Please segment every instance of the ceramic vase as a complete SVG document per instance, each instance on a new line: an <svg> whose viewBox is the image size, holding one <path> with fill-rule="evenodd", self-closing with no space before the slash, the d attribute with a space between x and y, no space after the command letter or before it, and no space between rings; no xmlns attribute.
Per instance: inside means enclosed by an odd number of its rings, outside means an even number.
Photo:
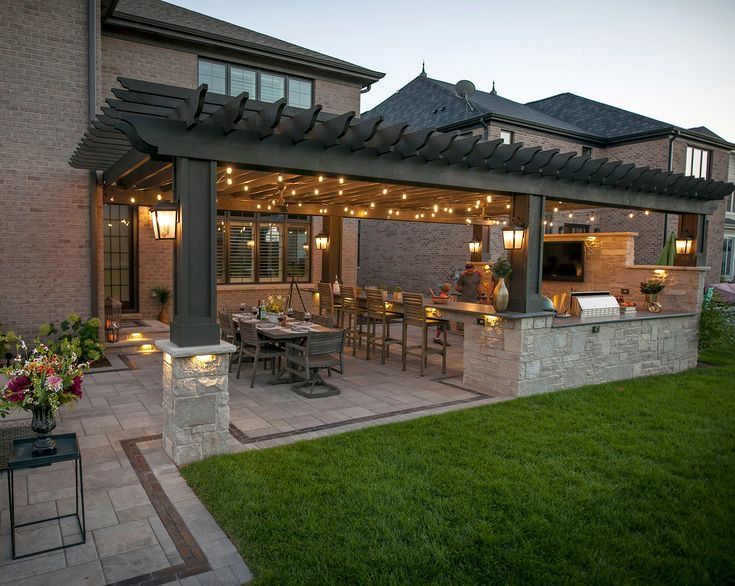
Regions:
<svg viewBox="0 0 735 586"><path fill-rule="evenodd" d="M504 277L499 277L499 280L493 292L493 307L496 312L503 312L507 310L509 297L508 290L506 286Z"/></svg>
<svg viewBox="0 0 735 586"><path fill-rule="evenodd" d="M36 438L32 445L34 455L46 455L55 453L56 449L55 441L51 436L51 432L55 429L56 425L55 416L52 409L48 406L34 406L32 409L32 415L31 428L36 434Z"/></svg>

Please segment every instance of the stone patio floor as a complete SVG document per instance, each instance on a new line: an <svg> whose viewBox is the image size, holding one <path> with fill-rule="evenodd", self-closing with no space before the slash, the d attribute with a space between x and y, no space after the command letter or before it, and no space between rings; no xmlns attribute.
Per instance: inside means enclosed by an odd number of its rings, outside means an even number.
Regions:
<svg viewBox="0 0 735 586"><path fill-rule="evenodd" d="M236 549L188 486L161 447L160 436L162 428L161 354L134 352L128 349L117 356L124 369L88 375L85 380L85 397L72 409L64 409L56 433L75 432L78 436L83 456L87 527L87 543L17 561L12 561L6 473L0 479L0 584L151 584L164 583L197 584L243 584L253 577ZM287 385L266 385L270 372L259 369L255 388L249 388L251 365L244 365L240 380L230 375L230 448L232 452L263 448L506 399L461 387L462 338L452 334L447 373L442 376L438 356L431 356L425 378L420 378L418 357L409 357L407 372L401 372L400 353L393 352L384 366L379 358L367 361L362 350L355 359L346 348L345 375L334 374L332 381L342 389L338 396L309 400L293 393ZM74 501L73 464L67 463L16 473L16 523L70 512ZM18 554L80 539L75 519L67 518L17 530Z"/></svg>

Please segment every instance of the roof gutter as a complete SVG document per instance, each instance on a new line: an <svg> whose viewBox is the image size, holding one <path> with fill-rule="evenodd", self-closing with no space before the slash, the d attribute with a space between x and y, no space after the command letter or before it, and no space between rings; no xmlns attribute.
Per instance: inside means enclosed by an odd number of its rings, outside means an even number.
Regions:
<svg viewBox="0 0 735 586"><path fill-rule="evenodd" d="M364 85L373 83L384 77L384 73L361 67L347 62L337 63L315 56L309 56L259 44L201 31L127 14L117 13L105 20L105 30L119 32L132 32L175 41L179 43L184 42L241 53L247 53L251 56L270 59L275 59L295 64L301 67L306 66L335 75L341 75Z"/></svg>

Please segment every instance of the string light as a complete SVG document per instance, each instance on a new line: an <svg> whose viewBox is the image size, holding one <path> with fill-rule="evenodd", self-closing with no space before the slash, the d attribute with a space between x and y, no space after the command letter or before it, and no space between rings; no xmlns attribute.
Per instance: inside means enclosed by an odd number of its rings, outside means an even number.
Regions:
<svg viewBox="0 0 735 586"><path fill-rule="evenodd" d="M315 195L319 195L319 190L315 188L314 193Z"/></svg>
<svg viewBox="0 0 735 586"><path fill-rule="evenodd" d="M271 210L271 207L273 206L269 205L267 206L267 210Z"/></svg>
<svg viewBox="0 0 735 586"><path fill-rule="evenodd" d="M344 212L348 212L349 209L346 205L344 208Z"/></svg>
<svg viewBox="0 0 735 586"><path fill-rule="evenodd" d="M628 215L628 216L630 219L634 218L634 213L632 212L631 211Z"/></svg>
<svg viewBox="0 0 735 586"><path fill-rule="evenodd" d="M467 224L470 224L471 222L472 221L468 218L465 219L467 220L465 220Z"/></svg>
<svg viewBox="0 0 735 586"><path fill-rule="evenodd" d="M507 204L506 205L506 209L511 209L511 204L509 203Z"/></svg>
<svg viewBox="0 0 735 586"><path fill-rule="evenodd" d="M256 206L257 209L261 209L261 204L258 203Z"/></svg>
<svg viewBox="0 0 735 586"><path fill-rule="evenodd" d="M159 194L157 194L157 200L160 201L162 200L162 196L159 192Z"/></svg>
<svg viewBox="0 0 735 586"><path fill-rule="evenodd" d="M302 207L302 202L298 202L298 207Z"/></svg>
<svg viewBox="0 0 735 586"><path fill-rule="evenodd" d="M559 210L559 208L558 207L554 207L553 210L554 212L558 212Z"/></svg>
<svg viewBox="0 0 735 586"><path fill-rule="evenodd" d="M248 185L245 185L244 187L244 191L247 192L249 189Z"/></svg>
<svg viewBox="0 0 735 586"><path fill-rule="evenodd" d="M419 219L419 214L417 214L419 213L415 214L415 219Z"/></svg>
<svg viewBox="0 0 735 586"><path fill-rule="evenodd" d="M382 191L383 195L387 195L388 191L388 189L384 187Z"/></svg>
<svg viewBox="0 0 735 586"><path fill-rule="evenodd" d="M471 206L470 208L469 206L467 209L467 212L471 212L472 210Z"/></svg>
<svg viewBox="0 0 735 586"><path fill-rule="evenodd" d="M232 174L232 167L228 166L226 169L226 173L228 174Z"/></svg>
<svg viewBox="0 0 735 586"><path fill-rule="evenodd" d="M341 195L339 196L343 195L343 190L340 189L338 192L338 195Z"/></svg>
<svg viewBox="0 0 735 586"><path fill-rule="evenodd" d="M135 197L130 197L130 201L131 203L135 203L136 199L135 201Z"/></svg>
<svg viewBox="0 0 735 586"><path fill-rule="evenodd" d="M110 201L114 201L114 196L111 196L110 199Z"/></svg>
<svg viewBox="0 0 735 586"><path fill-rule="evenodd" d="M407 199L407 196L405 192L402 195L402 199L405 200Z"/></svg>
<svg viewBox="0 0 735 586"><path fill-rule="evenodd" d="M277 181L280 182L284 181L283 180L283 176L279 174L277 177Z"/></svg>
<svg viewBox="0 0 735 586"><path fill-rule="evenodd" d="M649 210L645 210L644 213L647 217L650 213L650 211Z"/></svg>
<svg viewBox="0 0 735 586"><path fill-rule="evenodd" d="M424 218L424 213L421 213L420 216L422 218Z"/></svg>
<svg viewBox="0 0 735 586"><path fill-rule="evenodd" d="M395 213L396 216L400 215L400 210L396 210Z"/></svg>
<svg viewBox="0 0 735 586"><path fill-rule="evenodd" d="M227 179L227 183L228 185L232 185L233 181L231 177L228 177Z"/></svg>
<svg viewBox="0 0 735 586"><path fill-rule="evenodd" d="M435 218L436 214L435 213L431 213L431 217L434 218Z"/></svg>
<svg viewBox="0 0 735 586"><path fill-rule="evenodd" d="M373 202L370 203L370 208L374 208L375 207L375 203Z"/></svg>
<svg viewBox="0 0 735 586"><path fill-rule="evenodd" d="M570 219L573 218L573 214L574 213L570 212L569 211L568 216Z"/></svg>
<svg viewBox="0 0 735 586"><path fill-rule="evenodd" d="M438 212L438 205L436 204L434 204L433 209L434 212Z"/></svg>
<svg viewBox="0 0 735 586"><path fill-rule="evenodd" d="M340 177L338 181L339 181L339 184L344 184L344 178L342 177Z"/></svg>
<svg viewBox="0 0 735 586"><path fill-rule="evenodd" d="M492 197L493 196L489 195L487 196L486 197L486 202L488 203L492 203Z"/></svg>
<svg viewBox="0 0 735 586"><path fill-rule="evenodd" d="M318 177L318 181L320 182L324 181L324 176L320 175Z"/></svg>
<svg viewBox="0 0 735 586"><path fill-rule="evenodd" d="M276 200L274 198L272 201L271 199L271 204L274 205L276 204Z"/></svg>
<svg viewBox="0 0 735 586"><path fill-rule="evenodd" d="M448 208L448 213L451 214L453 213L453 208L449 207L451 208Z"/></svg>
<svg viewBox="0 0 735 586"><path fill-rule="evenodd" d="M294 189L292 189L291 194L293 196L297 195L296 194L296 190Z"/></svg>
<svg viewBox="0 0 735 586"><path fill-rule="evenodd" d="M350 214L353 215L354 215L354 210L350 210Z"/></svg>

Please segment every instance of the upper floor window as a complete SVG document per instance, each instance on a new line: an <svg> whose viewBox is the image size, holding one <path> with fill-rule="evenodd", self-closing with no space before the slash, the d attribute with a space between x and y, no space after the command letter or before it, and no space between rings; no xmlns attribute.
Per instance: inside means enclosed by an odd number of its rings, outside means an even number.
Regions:
<svg viewBox="0 0 735 586"><path fill-rule="evenodd" d="M515 134L511 131L505 130L501 130L500 133L500 139L502 139L504 143L505 144L509 144L513 143L514 135Z"/></svg>
<svg viewBox="0 0 735 586"><path fill-rule="evenodd" d="M709 178L709 173L710 151L695 147L687 146L686 151L685 174L705 179Z"/></svg>
<svg viewBox="0 0 735 586"><path fill-rule="evenodd" d="M199 59L198 66L198 84L206 83L211 92L234 96L247 91L250 98L268 102L273 102L286 97L288 105L301 108L309 108L313 103L313 84L311 80L245 67L239 65L204 59Z"/></svg>
<svg viewBox="0 0 735 586"><path fill-rule="evenodd" d="M224 284L249 283L272 283L287 282L293 279L302 282L308 281L310 277L309 254L309 235L310 223L307 216L291 215L254 214L246 212L219 211L216 239L217 245L217 282Z"/></svg>
<svg viewBox="0 0 735 586"><path fill-rule="evenodd" d="M729 213L735 213L735 194L732 194L726 198L726 212Z"/></svg>
<svg viewBox="0 0 735 586"><path fill-rule="evenodd" d="M592 156L592 147L587 146L583 146L581 150L582 157L583 156Z"/></svg>

